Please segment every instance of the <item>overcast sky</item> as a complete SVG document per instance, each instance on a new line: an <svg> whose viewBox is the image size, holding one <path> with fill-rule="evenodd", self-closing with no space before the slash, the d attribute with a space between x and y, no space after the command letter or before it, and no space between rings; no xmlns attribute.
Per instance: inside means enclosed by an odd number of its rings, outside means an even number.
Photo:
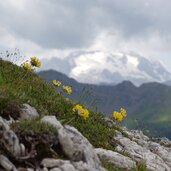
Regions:
<svg viewBox="0 0 171 171"><path fill-rule="evenodd" d="M1 51L19 48L23 55L36 55L42 58L45 57L49 58L53 56L57 56L62 58L70 52L77 50L101 50L113 52L117 51L128 52L134 52L144 56L162 61L171 72L171 0L0 0L0 49Z"/></svg>

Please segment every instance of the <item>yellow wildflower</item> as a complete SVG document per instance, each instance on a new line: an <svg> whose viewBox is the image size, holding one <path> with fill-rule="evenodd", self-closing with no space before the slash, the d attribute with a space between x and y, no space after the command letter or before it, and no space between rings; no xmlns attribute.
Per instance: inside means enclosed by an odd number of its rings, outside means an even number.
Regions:
<svg viewBox="0 0 171 171"><path fill-rule="evenodd" d="M24 64L23 62L21 66L26 70L32 71L32 67L30 63L26 62L24 62Z"/></svg>
<svg viewBox="0 0 171 171"><path fill-rule="evenodd" d="M78 104L74 106L72 110L75 112L79 110L82 110L84 108L79 104Z"/></svg>
<svg viewBox="0 0 171 171"><path fill-rule="evenodd" d="M120 108L120 112L124 118L125 117L127 116L127 113L125 109L124 108Z"/></svg>
<svg viewBox="0 0 171 171"><path fill-rule="evenodd" d="M88 109L84 109L82 117L86 120L89 116L89 113Z"/></svg>
<svg viewBox="0 0 171 171"><path fill-rule="evenodd" d="M78 115L79 115L85 119L85 120L89 117L89 113L88 109L84 108L82 105L78 104L73 107L73 111L78 113Z"/></svg>
<svg viewBox="0 0 171 171"><path fill-rule="evenodd" d="M35 56L33 57L31 57L31 65L36 67L40 68L41 64L41 61Z"/></svg>
<svg viewBox="0 0 171 171"><path fill-rule="evenodd" d="M123 116L120 112L116 111L114 111L113 114L114 119L115 119L121 122L123 120Z"/></svg>
<svg viewBox="0 0 171 171"><path fill-rule="evenodd" d="M61 81L53 80L53 85L58 87L61 86L62 82Z"/></svg>
<svg viewBox="0 0 171 171"><path fill-rule="evenodd" d="M62 86L63 91L69 94L73 93L72 92L72 87L70 86L64 86L66 85Z"/></svg>

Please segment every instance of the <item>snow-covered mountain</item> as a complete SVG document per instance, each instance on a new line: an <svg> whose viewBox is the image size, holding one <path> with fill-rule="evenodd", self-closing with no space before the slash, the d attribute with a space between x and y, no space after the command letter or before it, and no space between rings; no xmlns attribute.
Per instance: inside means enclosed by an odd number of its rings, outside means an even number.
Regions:
<svg viewBox="0 0 171 171"><path fill-rule="evenodd" d="M143 83L150 82L164 82L171 79L171 75L163 65L158 61L153 61L139 55L132 53L127 54L123 53L112 53L100 51L92 51L86 52L80 51L82 52L75 52L70 54L63 59L57 58L52 58L49 60L44 60L43 70L52 69L62 72L75 79L79 81L79 82L95 84L116 84L121 82L124 80L128 80L132 82L136 85L139 85Z"/></svg>

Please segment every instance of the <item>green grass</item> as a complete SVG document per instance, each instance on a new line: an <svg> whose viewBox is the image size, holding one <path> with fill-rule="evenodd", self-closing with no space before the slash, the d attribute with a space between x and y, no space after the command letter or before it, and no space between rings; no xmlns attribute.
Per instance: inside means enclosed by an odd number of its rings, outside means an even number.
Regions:
<svg viewBox="0 0 171 171"><path fill-rule="evenodd" d="M11 128L16 132L19 131L23 131L20 133L25 135L28 134L33 134L31 133L38 134L51 133L55 136L57 136L57 132L56 128L51 125L41 122L39 118L35 118L37 119L30 119L24 120L20 120L20 122L14 122L11 124Z"/></svg>
<svg viewBox="0 0 171 171"><path fill-rule="evenodd" d="M81 131L84 136L87 137L90 142L96 147L103 147L109 149L114 149L114 144L113 146L112 138L115 132L115 127L109 128L107 124L103 119L102 115L94 112L90 112L90 117L86 121L81 118L77 116L72 112L73 102L65 98L61 93L57 92L53 86L49 84L33 72L26 71L10 62L0 60L0 115L14 115L15 111L13 111L13 107L11 104L15 103L17 107L24 103L27 103L33 106L37 109L41 116L48 115L54 115L65 124L65 123L69 123L69 124L74 126L80 131Z"/></svg>
<svg viewBox="0 0 171 171"><path fill-rule="evenodd" d="M59 115L63 115L63 114L68 112L68 109L70 109L71 104L65 100L63 96L56 92L56 90L42 79L38 77L35 73L23 70L23 69L17 66L16 66L9 62L0 61L0 72L1 78L0 85L0 94L5 94L5 96L10 97L6 100L10 101L11 100L16 100L20 102L21 103L25 102L30 104L37 108L40 113L43 114L47 114L51 113ZM1 110L1 105L0 108Z"/></svg>

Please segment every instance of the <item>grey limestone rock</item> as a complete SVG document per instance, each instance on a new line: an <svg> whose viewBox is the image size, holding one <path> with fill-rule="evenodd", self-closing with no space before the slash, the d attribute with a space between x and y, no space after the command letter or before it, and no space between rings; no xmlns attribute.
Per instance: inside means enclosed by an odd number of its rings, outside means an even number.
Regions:
<svg viewBox="0 0 171 171"><path fill-rule="evenodd" d="M149 138L142 134L142 132L127 132L129 137L130 138L125 137L120 134L117 134L114 138L118 146L116 149L116 150L118 149L123 152L123 151L129 154L130 157L134 160L138 162L145 162L146 165L149 170L154 171L170 171L171 169L167 164L165 159L160 155L153 151L149 149L149 142L150 144Z"/></svg>
<svg viewBox="0 0 171 171"><path fill-rule="evenodd" d="M106 150L101 148L95 149L96 153L97 155L98 153L99 158L113 164L115 164L113 165L119 168L127 169L131 169L136 167L136 162L132 160L132 159L121 154L110 150Z"/></svg>
<svg viewBox="0 0 171 171"><path fill-rule="evenodd" d="M64 126L62 126L58 120L52 116L44 116L46 117L42 118L42 121L53 125L54 126L58 129L58 140L64 152L68 158L72 161L77 162L81 161L85 163L92 168L97 169L97 170L100 169L101 165L100 161L93 147L90 143L77 129L73 127L68 125Z"/></svg>
<svg viewBox="0 0 171 171"><path fill-rule="evenodd" d="M17 171L17 170L13 163L10 162L6 156L2 155L0 155L0 166L2 166L5 170L16 171Z"/></svg>
<svg viewBox="0 0 171 171"><path fill-rule="evenodd" d="M28 104L23 104L20 112L20 118L22 119L35 118L39 116L39 115L36 109Z"/></svg>
<svg viewBox="0 0 171 171"><path fill-rule="evenodd" d="M85 163L81 161L79 162L75 162L67 160L54 159L46 158L47 159L43 159L43 162L42 160L41 164L44 168L45 169L49 169L51 171L107 171L104 169L99 167L99 169L96 169L92 167L86 163Z"/></svg>
<svg viewBox="0 0 171 171"><path fill-rule="evenodd" d="M20 143L18 138L14 132L12 131L8 125L6 120L1 117L0 118L0 133L1 137L0 142L3 144L7 151L9 151L12 155L16 157L20 157L25 155L25 146L21 143Z"/></svg>

